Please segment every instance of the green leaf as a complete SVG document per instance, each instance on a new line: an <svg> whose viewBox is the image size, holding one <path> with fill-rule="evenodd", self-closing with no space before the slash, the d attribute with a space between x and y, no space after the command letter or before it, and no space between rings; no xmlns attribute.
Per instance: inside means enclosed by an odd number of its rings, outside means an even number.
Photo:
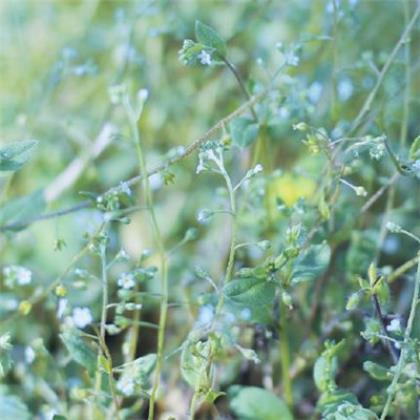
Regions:
<svg viewBox="0 0 420 420"><path fill-rule="evenodd" d="M81 365L86 368L91 375L95 372L96 368L97 360L97 353L92 346L87 344L86 342L77 331L73 329L69 329L59 336L63 341L73 360Z"/></svg>
<svg viewBox="0 0 420 420"><path fill-rule="evenodd" d="M295 284L308 281L311 281L322 275L326 270L330 262L331 252L328 244L325 242L318 245L312 245L296 259L292 273L292 283Z"/></svg>
<svg viewBox="0 0 420 420"><path fill-rule="evenodd" d="M66 420L68 419L64 416L60 415L54 415L52 420Z"/></svg>
<svg viewBox="0 0 420 420"><path fill-rule="evenodd" d="M9 395L0 395L0 411L2 419L29 420L33 418L28 409L21 399L15 396Z"/></svg>
<svg viewBox="0 0 420 420"><path fill-rule="evenodd" d="M273 299L275 292L275 283L268 281L265 279L250 277L234 279L225 285L223 292L226 298L225 302L225 306L235 312L244 312L245 309L251 312L248 320L253 322L268 323L271 318Z"/></svg>
<svg viewBox="0 0 420 420"><path fill-rule="evenodd" d="M11 356L12 346L10 342L10 337L11 339L10 333L6 332L6 333L0 336L0 378L3 378L11 368L13 364L13 360Z"/></svg>
<svg viewBox="0 0 420 420"><path fill-rule="evenodd" d="M195 34L197 41L206 46L215 49L220 55L224 57L227 51L227 47L225 42L221 36L211 27L197 20L195 23Z"/></svg>
<svg viewBox="0 0 420 420"><path fill-rule="evenodd" d="M361 420L376 420L377 418L375 413L362 407L354 394L343 390L335 389L329 389L323 392L317 404L317 411L320 411L322 415L322 419L329 420L346 420L350 419Z"/></svg>
<svg viewBox="0 0 420 420"><path fill-rule="evenodd" d="M269 391L262 388L254 387L246 387L235 385L229 388L228 393L230 402L229 403L230 408L240 420L292 420L293 416L284 401Z"/></svg>
<svg viewBox="0 0 420 420"><path fill-rule="evenodd" d="M124 368L114 368L115 371L122 372L117 383L117 388L128 396L134 395L137 393L144 393L144 391L150 388L150 377L156 365L157 355L154 353L150 353L124 365ZM133 384L133 386L127 388L127 384Z"/></svg>
<svg viewBox="0 0 420 420"><path fill-rule="evenodd" d="M378 418L374 412L370 410L364 408L358 403L353 403L345 401L341 404L333 407L329 407L328 413L323 412L323 419L328 420L377 420Z"/></svg>
<svg viewBox="0 0 420 420"><path fill-rule="evenodd" d="M155 367L157 359L157 355L154 353L150 353L135 360L133 364L134 379L137 384L144 388L149 388L149 378Z"/></svg>
<svg viewBox="0 0 420 420"><path fill-rule="evenodd" d="M416 137L412 144L410 148L409 154L409 158L412 160L420 159L420 135Z"/></svg>
<svg viewBox="0 0 420 420"><path fill-rule="evenodd" d="M238 117L229 123L230 132L233 142L237 145L244 148L251 144L257 139L259 131L259 125L252 120L246 117Z"/></svg>
<svg viewBox="0 0 420 420"><path fill-rule="evenodd" d="M42 189L32 193L32 194L17 198L6 203L0 210L0 227L4 230L18 231L24 229L28 222L35 217L42 213L46 205ZM2 225L11 225L7 228Z"/></svg>
<svg viewBox="0 0 420 420"><path fill-rule="evenodd" d="M374 379L381 381L388 381L392 379L392 375L388 369L376 363L369 361L367 361L363 363L363 369Z"/></svg>
<svg viewBox="0 0 420 420"><path fill-rule="evenodd" d="M201 391L202 392L208 392L211 384L208 373L209 359L211 351L211 341L204 341L206 342L199 341L197 342L187 341L186 345L184 345L181 356L181 374L185 381L193 388L195 392Z"/></svg>
<svg viewBox="0 0 420 420"><path fill-rule="evenodd" d="M21 168L28 160L33 152L35 147L37 146L38 142L34 140L28 140L26 141L21 141L17 143L13 143L6 146L0 149L0 171L15 171Z"/></svg>
<svg viewBox="0 0 420 420"><path fill-rule="evenodd" d="M315 384L318 389L323 392L330 391L336 388L335 380L335 376L337 368L337 355L342 348L344 344L344 340L342 340L336 344L332 342L326 342L325 349L320 356L316 361L314 365L313 374Z"/></svg>

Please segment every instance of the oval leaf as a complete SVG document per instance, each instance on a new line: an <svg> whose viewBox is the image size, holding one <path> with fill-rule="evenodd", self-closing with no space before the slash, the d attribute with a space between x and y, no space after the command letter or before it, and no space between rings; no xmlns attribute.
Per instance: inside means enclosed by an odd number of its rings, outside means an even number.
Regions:
<svg viewBox="0 0 420 420"><path fill-rule="evenodd" d="M60 335L60 337L63 341L73 360L86 368L91 375L95 372L97 361L97 354L92 347L85 342L80 335L76 330L69 330Z"/></svg>
<svg viewBox="0 0 420 420"><path fill-rule="evenodd" d="M259 130L259 126L252 120L248 118L244 117L240 117L235 119L231 122L229 126L232 139L235 144L243 148L248 146L254 142L258 136Z"/></svg>
<svg viewBox="0 0 420 420"><path fill-rule="evenodd" d="M295 284L314 280L325 272L329 264L331 253L330 248L326 242L322 243L323 244L310 246L307 250L296 259L292 274L292 283Z"/></svg>
<svg viewBox="0 0 420 420"><path fill-rule="evenodd" d="M285 402L272 393L262 388L254 387L244 387L235 385L229 388L228 393L230 402L229 404L230 408L239 419L248 420L292 420L293 417Z"/></svg>
<svg viewBox="0 0 420 420"><path fill-rule="evenodd" d="M15 171L21 168L27 161L30 157L38 143L36 140L28 140L26 141L22 141L17 143L13 143L4 147L0 149L0 171Z"/></svg>
<svg viewBox="0 0 420 420"><path fill-rule="evenodd" d="M197 41L206 46L215 49L221 56L225 56L227 51L226 43L223 39L214 29L207 25L197 20L195 23L195 33Z"/></svg>

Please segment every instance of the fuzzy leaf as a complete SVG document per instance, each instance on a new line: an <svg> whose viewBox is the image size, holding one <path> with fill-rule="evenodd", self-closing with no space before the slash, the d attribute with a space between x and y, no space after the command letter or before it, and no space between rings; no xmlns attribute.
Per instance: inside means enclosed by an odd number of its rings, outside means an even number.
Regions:
<svg viewBox="0 0 420 420"><path fill-rule="evenodd" d="M410 148L409 154L409 158L412 160L415 160L420 158L420 135L416 137L412 144Z"/></svg>
<svg viewBox="0 0 420 420"><path fill-rule="evenodd" d="M378 364L370 361L367 361L363 363L363 369L374 379L381 381L391 380L392 376L391 372L386 368L385 367Z"/></svg>
<svg viewBox="0 0 420 420"><path fill-rule="evenodd" d="M292 283L295 284L314 280L325 272L329 264L331 253L330 249L327 243L325 242L318 245L314 245L310 247L296 259L292 274Z"/></svg>
<svg viewBox="0 0 420 420"><path fill-rule="evenodd" d="M34 140L28 140L10 144L0 149L0 171L15 171L21 168L28 160L33 152L35 147L37 146L38 142Z"/></svg>
<svg viewBox="0 0 420 420"><path fill-rule="evenodd" d="M248 118L244 117L238 117L229 124L230 132L233 142L237 145L243 148L248 146L254 142L258 136L259 126L252 120Z"/></svg>
<svg viewBox="0 0 420 420"><path fill-rule="evenodd" d="M21 399L15 396L9 395L0 395L0 411L1 415L0 415L2 419L29 420L33 418L25 404L21 400Z"/></svg>
<svg viewBox="0 0 420 420"><path fill-rule="evenodd" d="M275 284L264 279L248 277L231 280L224 288L224 292L226 299L226 305L235 311L242 312L247 310L250 311L249 321L265 323L269 323L275 288Z"/></svg>
<svg viewBox="0 0 420 420"><path fill-rule="evenodd" d="M211 341L201 342L202 341L194 342L188 341L184 347L181 356L181 374L184 379L194 390L196 392L200 390L207 392L210 388L210 382L207 371L208 368L209 358L211 351Z"/></svg>
<svg viewBox="0 0 420 420"><path fill-rule="evenodd" d="M235 385L229 388L228 393L230 402L229 404L230 408L239 419L244 420L292 420L293 418L287 405L279 398L271 392L259 387L246 387Z"/></svg>
<svg viewBox="0 0 420 420"><path fill-rule="evenodd" d="M0 228L4 225L15 225L7 230L18 231L24 229L28 221L37 216L45 209L45 202L42 189L29 195L17 198L6 203L0 210Z"/></svg>
<svg viewBox="0 0 420 420"><path fill-rule="evenodd" d="M86 368L91 375L95 372L97 359L97 354L90 344L89 346L76 330L69 330L60 335L60 337L63 341L73 360L81 365Z"/></svg>
<svg viewBox="0 0 420 420"><path fill-rule="evenodd" d="M206 46L215 49L221 56L225 56L227 51L227 47L225 42L221 36L211 27L197 20L195 23L195 34L197 41Z"/></svg>

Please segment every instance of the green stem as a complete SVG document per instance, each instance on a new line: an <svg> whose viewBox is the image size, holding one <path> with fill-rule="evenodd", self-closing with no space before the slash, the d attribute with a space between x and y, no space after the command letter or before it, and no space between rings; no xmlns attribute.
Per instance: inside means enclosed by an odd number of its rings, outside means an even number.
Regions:
<svg viewBox="0 0 420 420"><path fill-rule="evenodd" d="M106 252L106 246L102 247L100 255L101 263L101 275L102 297L101 317L100 321L100 325L99 338L100 342L105 343L105 330L107 314L108 298L108 282L107 275ZM102 374L100 366L100 357L102 356L103 350L101 346L99 346L97 358L97 363L95 385L95 392L97 396L100 393L102 384Z"/></svg>
<svg viewBox="0 0 420 420"><path fill-rule="evenodd" d="M162 297L161 301L157 343L157 358L154 381L150 397L148 419L153 420L154 416L154 408L160 381L160 376L163 363L163 359L164 341L167 317L168 305L168 291L167 262L166 253L163 240L158 223L154 207L154 202L147 173L144 155L140 139L140 135L138 127L138 120L128 100L127 96L124 102L135 144L138 160L140 173L142 177L143 192L145 197L146 205L150 214L152 227L155 241L158 250L160 263L161 283L160 285ZM132 334L133 340L138 334ZM138 328L137 324L132 328Z"/></svg>
<svg viewBox="0 0 420 420"><path fill-rule="evenodd" d="M223 177L224 177L228 191L230 203L230 213L232 217L231 232L231 238L229 254L228 261L225 274L224 284L228 283L232 278L235 259L237 235L236 209L236 205L235 192L231 182L230 178L222 163L219 168ZM216 321L222 309L224 303L223 284L220 290L220 297L218 303L216 307L212 325L211 330L213 330Z"/></svg>
<svg viewBox="0 0 420 420"><path fill-rule="evenodd" d="M420 14L420 6L417 7L412 18L406 27L399 40L392 51L382 69L379 75L376 83L374 87L366 99L359 113L355 119L352 127L350 132L354 132L359 126L365 116L370 110L373 102L386 75L398 52L402 46L406 41L408 36L416 21Z"/></svg>
<svg viewBox="0 0 420 420"><path fill-rule="evenodd" d="M408 342L410 338L414 323L416 311L416 308L418 303L420 287L420 260L417 267L415 283L410 312L404 336L404 340L402 344L402 349L399 360L397 365L395 374L391 383L388 389L388 396L383 410L381 415L380 420L385 420L389 410L395 394L397 385L402 372L407 354L407 350Z"/></svg>
<svg viewBox="0 0 420 420"><path fill-rule="evenodd" d="M248 92L244 83L241 76L234 65L225 57L221 56L222 60L226 65L232 73L236 79L240 87L240 88L247 100L251 99L249 92ZM251 105L250 104L250 109L252 114L255 121L258 122L258 118L255 110L253 106Z"/></svg>
<svg viewBox="0 0 420 420"><path fill-rule="evenodd" d="M280 301L280 309L279 332L279 344L280 358L282 377L282 381L284 396L286 402L290 408L293 407L293 403L292 384L291 379L289 375L290 369L290 353L288 336L287 319L286 321L287 312L287 308L284 303Z"/></svg>
<svg viewBox="0 0 420 420"><path fill-rule="evenodd" d="M404 94L403 113L400 134L400 145L403 146L405 145L407 140L408 126L410 107L410 98L411 80L410 63L411 59L410 48L410 42L408 39L405 44L404 51L405 78L405 89ZM405 0L403 5L404 9L404 17L405 25L407 26L409 22L410 0Z"/></svg>
<svg viewBox="0 0 420 420"><path fill-rule="evenodd" d="M197 392L194 392L194 393L191 400L189 414L189 420L194 420L195 416L196 406L198 398L198 396Z"/></svg>

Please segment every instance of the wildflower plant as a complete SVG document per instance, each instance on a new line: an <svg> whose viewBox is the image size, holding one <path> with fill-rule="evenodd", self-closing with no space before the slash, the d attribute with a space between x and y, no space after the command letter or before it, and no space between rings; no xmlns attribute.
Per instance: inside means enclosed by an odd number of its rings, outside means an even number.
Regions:
<svg viewBox="0 0 420 420"><path fill-rule="evenodd" d="M0 178L0 418L10 419L191 419L224 418L289 420L302 418L363 419L418 418L420 260L418 210L420 143L416 96L420 5L407 0L396 1L381 10L371 1L296 2L245 1L228 4L134 0L127 2L6 2L0 5L4 47L2 51Z"/></svg>

